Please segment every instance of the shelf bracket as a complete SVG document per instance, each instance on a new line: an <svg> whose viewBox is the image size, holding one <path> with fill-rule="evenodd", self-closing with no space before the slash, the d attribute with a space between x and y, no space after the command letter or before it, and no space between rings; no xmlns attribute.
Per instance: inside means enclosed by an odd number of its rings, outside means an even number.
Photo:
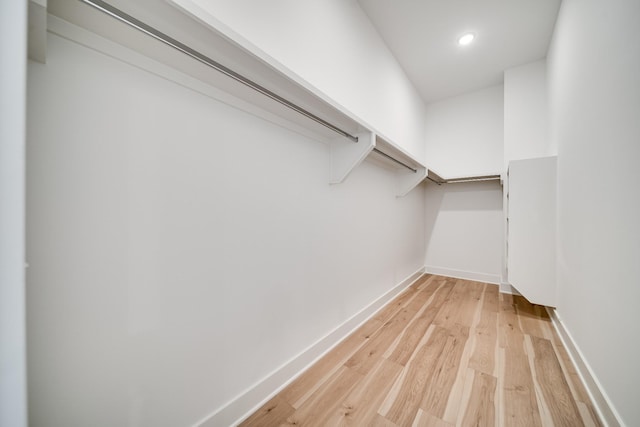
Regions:
<svg viewBox="0 0 640 427"><path fill-rule="evenodd" d="M412 190L426 179L428 171L425 167L417 166L415 174L413 171L405 169L399 169L396 173L396 180L397 184L396 197L404 197Z"/></svg>
<svg viewBox="0 0 640 427"><path fill-rule="evenodd" d="M347 177L368 155L376 147L375 134L369 131L365 131L355 135L359 138L357 143L350 141L343 137L336 138L329 142L330 148L330 175L329 184L341 184Z"/></svg>

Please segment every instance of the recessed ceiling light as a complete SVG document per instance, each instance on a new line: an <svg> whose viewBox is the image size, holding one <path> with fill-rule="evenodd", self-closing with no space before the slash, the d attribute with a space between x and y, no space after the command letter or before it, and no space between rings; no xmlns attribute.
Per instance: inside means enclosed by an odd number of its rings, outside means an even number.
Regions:
<svg viewBox="0 0 640 427"><path fill-rule="evenodd" d="M463 35L458 39L458 44L462 46L465 46L470 44L475 38L475 34L471 33L467 33Z"/></svg>

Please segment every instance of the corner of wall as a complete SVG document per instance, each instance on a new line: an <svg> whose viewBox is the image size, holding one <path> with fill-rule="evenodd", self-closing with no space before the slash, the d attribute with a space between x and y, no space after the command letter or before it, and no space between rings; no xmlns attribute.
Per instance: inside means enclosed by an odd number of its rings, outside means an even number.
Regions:
<svg viewBox="0 0 640 427"><path fill-rule="evenodd" d="M425 272L425 268L421 268L405 279L319 340L233 399L225 405L195 424L199 427L211 427L223 425L236 425L254 412L289 384L370 318L389 302L422 276Z"/></svg>
<svg viewBox="0 0 640 427"><path fill-rule="evenodd" d="M576 368L578 375L582 381L593 404L600 420L605 426L616 427L624 425L620 416L615 409L613 405L586 359L571 335L561 320L555 309L546 307L556 331L569 355L571 360Z"/></svg>

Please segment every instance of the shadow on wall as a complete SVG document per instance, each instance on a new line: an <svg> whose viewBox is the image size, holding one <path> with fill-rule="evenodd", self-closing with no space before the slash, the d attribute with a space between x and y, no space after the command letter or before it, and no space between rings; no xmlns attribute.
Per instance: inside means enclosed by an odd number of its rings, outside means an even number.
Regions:
<svg viewBox="0 0 640 427"><path fill-rule="evenodd" d="M502 210L502 187L497 180L493 181L443 184L439 186L433 183L428 183L427 194L429 198L433 193L434 197L433 201L437 203L440 210ZM498 199L497 193L501 194ZM497 202L499 198L500 203Z"/></svg>
<svg viewBox="0 0 640 427"><path fill-rule="evenodd" d="M503 239L502 187L498 181L435 185L431 183L426 184L425 213L426 266L443 270L450 271L450 274L474 278L479 274L499 277L501 271Z"/></svg>
<svg viewBox="0 0 640 427"><path fill-rule="evenodd" d="M498 211L502 212L502 188L498 181L492 181L490 182L482 182L460 183L438 185L430 182L426 182L426 236L428 242L437 220L439 212L454 211Z"/></svg>

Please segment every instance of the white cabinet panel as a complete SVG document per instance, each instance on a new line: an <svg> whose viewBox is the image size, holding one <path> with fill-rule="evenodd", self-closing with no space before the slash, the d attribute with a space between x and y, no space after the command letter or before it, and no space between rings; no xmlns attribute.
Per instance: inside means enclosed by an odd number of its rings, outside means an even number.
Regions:
<svg viewBox="0 0 640 427"><path fill-rule="evenodd" d="M550 306L556 306L556 169L557 157L549 157L512 161L509 164L508 195L508 274L510 283L524 296L533 303Z"/></svg>

